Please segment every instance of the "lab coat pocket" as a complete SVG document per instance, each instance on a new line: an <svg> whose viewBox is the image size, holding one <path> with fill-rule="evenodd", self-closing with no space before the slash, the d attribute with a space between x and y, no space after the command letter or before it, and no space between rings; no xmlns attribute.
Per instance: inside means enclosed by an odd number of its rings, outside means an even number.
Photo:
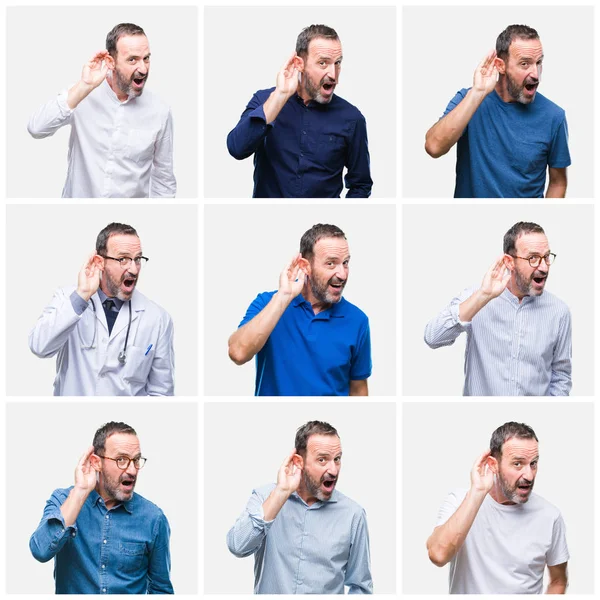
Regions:
<svg viewBox="0 0 600 600"><path fill-rule="evenodd" d="M127 157L139 164L147 161L152 158L154 153L155 135L153 131L138 129L132 129L129 134L128 144L126 152Z"/></svg>
<svg viewBox="0 0 600 600"><path fill-rule="evenodd" d="M152 364L154 352L154 347L147 351L147 347L142 347L132 346L127 349L127 355L126 362L122 370L122 377L125 382L135 382L145 384L147 380Z"/></svg>

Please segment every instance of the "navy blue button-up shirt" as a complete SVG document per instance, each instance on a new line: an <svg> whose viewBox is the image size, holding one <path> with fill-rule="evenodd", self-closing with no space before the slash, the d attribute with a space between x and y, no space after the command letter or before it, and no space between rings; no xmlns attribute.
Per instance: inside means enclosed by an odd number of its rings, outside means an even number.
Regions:
<svg viewBox="0 0 600 600"><path fill-rule="evenodd" d="M356 107L334 94L330 102L324 105L311 100L307 106L297 94L290 98L272 123L267 124L263 106L275 88L256 92L243 113L238 124L228 135L227 144L230 154L239 161L254 154L254 184L253 197L302 197L339 198L343 188L342 172L346 167L345 184L348 189L347 198L366 198L370 196L372 185L365 118Z"/></svg>
<svg viewBox="0 0 600 600"><path fill-rule="evenodd" d="M170 578L169 524L162 510L135 492L130 501L122 503L109 510L97 491L92 491L86 500L73 526L66 527L60 508L68 496L71 489L56 489L47 502L41 522L30 540L30 548L34 557L42 563L54 558L55 589L57 594L139 594L152 593L173 594L173 589Z"/></svg>

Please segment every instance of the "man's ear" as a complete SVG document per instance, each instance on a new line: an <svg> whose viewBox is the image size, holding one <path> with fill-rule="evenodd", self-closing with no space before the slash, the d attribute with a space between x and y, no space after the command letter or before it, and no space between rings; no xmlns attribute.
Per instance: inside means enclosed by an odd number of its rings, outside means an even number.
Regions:
<svg viewBox="0 0 600 600"><path fill-rule="evenodd" d="M293 459L293 464L298 468L301 470L304 468L304 461L301 455L297 454L294 454Z"/></svg>
<svg viewBox="0 0 600 600"><path fill-rule="evenodd" d="M512 272L515 268L515 258L505 253L504 257L504 264L507 269Z"/></svg>
<svg viewBox="0 0 600 600"><path fill-rule="evenodd" d="M93 259L93 263L101 270L105 269L104 268L104 261L103 257L97 254L96 254Z"/></svg>
<svg viewBox="0 0 600 600"><path fill-rule="evenodd" d="M301 57L296 54L294 58L294 66L297 68L299 72L303 72L305 67L304 61Z"/></svg>
<svg viewBox="0 0 600 600"><path fill-rule="evenodd" d="M105 60L105 62L109 69L114 70L115 70L115 61L113 57L109 54L107 54Z"/></svg>
<svg viewBox="0 0 600 600"><path fill-rule="evenodd" d="M90 463L92 467L95 471L100 472L101 470L101 460L99 456L94 453L90 456Z"/></svg>
<svg viewBox="0 0 600 600"><path fill-rule="evenodd" d="M310 263L307 259L303 258L299 258L298 263L299 266L306 274L310 275Z"/></svg>
<svg viewBox="0 0 600 600"><path fill-rule="evenodd" d="M506 64L504 60L498 57L494 58L494 63L497 69L500 74L504 75L506 71Z"/></svg>
<svg viewBox="0 0 600 600"><path fill-rule="evenodd" d="M495 474L499 473L498 472L499 467L497 459L495 457L489 456L487 459L487 464L491 471Z"/></svg>

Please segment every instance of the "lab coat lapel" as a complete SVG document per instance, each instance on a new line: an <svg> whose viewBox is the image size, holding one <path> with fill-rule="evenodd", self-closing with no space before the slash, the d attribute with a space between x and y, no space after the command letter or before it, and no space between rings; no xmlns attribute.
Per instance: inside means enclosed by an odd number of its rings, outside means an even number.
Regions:
<svg viewBox="0 0 600 600"><path fill-rule="evenodd" d="M91 302L93 303L95 308L94 317L102 326L108 335L108 327L106 317L103 306L102 306L99 295L96 292L91 298Z"/></svg>
<svg viewBox="0 0 600 600"><path fill-rule="evenodd" d="M129 324L129 310L128 303L124 302L120 310L111 334L111 339L115 338L124 330L126 331ZM145 309L144 297L134 291L131 300L131 311L132 329L129 335L133 335L134 330L134 323L139 317L139 313Z"/></svg>

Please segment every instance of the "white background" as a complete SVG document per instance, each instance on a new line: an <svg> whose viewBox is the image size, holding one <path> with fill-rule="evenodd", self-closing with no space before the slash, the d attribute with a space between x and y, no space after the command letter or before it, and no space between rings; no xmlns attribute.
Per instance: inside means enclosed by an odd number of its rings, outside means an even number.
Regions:
<svg viewBox="0 0 600 600"><path fill-rule="evenodd" d="M281 205L210 205L205 208L205 395L254 395L255 359L239 367L228 358L227 339L237 328L248 307L260 292L278 290L280 272L298 251L302 235L316 223L335 224L343 230L348 241L351 256L348 282L343 297L357 306L370 318L373 371L368 381L370 395L395 395L395 359L396 303L394 284L396 246L395 207L391 205L349 206L340 207L320 204L302 204Z"/></svg>
<svg viewBox="0 0 600 600"><path fill-rule="evenodd" d="M296 430L310 420L326 421L336 428L341 440L343 453L342 468L336 488L366 510L370 539L372 572L375 592L379 594L395 593L395 466L395 407L393 403L272 402L268 403L207 403L205 411L205 499L205 529L204 533L205 555L205 593L252 593L254 582L253 569L254 557L238 558L230 554L225 541L226 535L244 509L253 489L269 483L275 483L280 465L293 449Z"/></svg>
<svg viewBox="0 0 600 600"><path fill-rule="evenodd" d="M544 64L539 92L566 111L572 166L567 169L569 178L567 196L578 198L592 196L594 157L592 118L594 112L593 23L591 7L541 7L525 6L451 6L428 8L421 6L404 7L402 34L403 53L402 72L404 90L403 103L403 195L407 197L453 197L455 181L456 146L436 161L426 154L424 146L426 132L442 115L448 103L460 89L472 87L474 69L491 49L495 48L496 38L508 25L522 23L537 29L544 51ZM424 44L424 30L427 40Z"/></svg>
<svg viewBox="0 0 600 600"><path fill-rule="evenodd" d="M590 594L593 590L593 576L595 565L592 527L594 510L593 412L591 403L557 402L447 403L443 404L407 402L403 407L402 443L403 447L403 571L404 577L403 592L407 594L445 594L448 589L448 567L438 568L429 561L425 543L436 524L438 510L448 493L454 489L469 488L471 467L477 458L488 449L492 432L507 421L524 422L533 428L539 441L540 462L534 492L559 508L565 521L567 541L571 557L569 561L569 594ZM426 432L422 423L427 423Z"/></svg>
<svg viewBox="0 0 600 600"><path fill-rule="evenodd" d="M551 267L546 289L567 304L572 313L573 383L571 395L592 395L595 363L593 325L595 316L594 283L596 271L594 257L594 207L590 205L557 205L505 204L405 205L403 209L403 329L404 365L403 391L405 395L462 395L464 379L464 350L467 336L463 333L452 346L431 350L423 340L425 325L466 288L479 285L490 266L503 252L503 236L517 221L534 221L544 228L552 251L557 254L556 262Z"/></svg>
<svg viewBox="0 0 600 600"><path fill-rule="evenodd" d="M171 528L171 578L175 592L179 594L197 593L196 574L198 559L197 518L198 484L197 459L198 445L197 406L193 403L124 402L95 402L11 403L7 404L7 475L9 483L6 510L8 516L7 543L11 550L7 555L8 593L54 593L53 560L43 564L35 561L29 551L28 540L39 524L46 501L56 488L69 488L74 482L74 470L81 456L91 444L96 430L109 421L122 421L133 427L138 435L142 453L148 460L139 477L135 491L161 508L167 517Z"/></svg>
<svg viewBox="0 0 600 600"><path fill-rule="evenodd" d="M30 117L39 107L79 80L83 65L97 52L105 49L106 34L118 23L131 22L141 26L147 35L152 56L147 88L171 106L174 124L174 171L177 181L177 197L193 197L197 195L198 139L197 135L198 113L197 67L196 59L198 38L197 9L193 7L148 7L82 6L54 7L11 8L7 11L7 85L10 92L7 97L7 108L11 118L7 121L8 161L7 192L8 197L60 197L66 177L69 126L64 127L53 136L40 140L32 139L26 128Z"/></svg>
<svg viewBox="0 0 600 600"><path fill-rule="evenodd" d="M501 5L501 14L495 19L484 19L472 24L467 13L466 22L470 29L467 35L457 36L441 48L435 45L445 21L438 17L438 6L453 6L457 2L452 0L436 0L435 5L429 6L423 0L415 0L411 4L427 8L427 20L412 31L404 32L402 21L403 3L396 0L381 0L378 4L387 4L398 9L395 11L396 31L397 31L396 56L389 57L378 52L382 45L387 42L378 40L379 35L371 45L351 43L352 48L348 47L348 34L345 27L340 34L344 45L344 54L348 59L350 51L360 54L352 56L352 65L364 55L367 58L358 74L365 81L365 88L374 99L375 119L381 102L385 101L386 97L396 95L398 118L394 117L395 126L393 124L384 133L383 139L376 146L371 125L373 117L366 115L369 121L369 140L373 159L375 151L382 154L378 164L373 164L373 172L378 173L375 185L379 186L381 177L378 174L385 168L384 176L388 177L399 195L403 188L403 181L418 179L418 187L411 192L420 197L423 194L419 191L421 187L433 190L434 185L440 187L440 192L427 191L433 197L451 197L454 186L454 158L446 157L437 161L430 159L423 150L425 132L442 113L448 101L460 87L467 86L472 79L472 74L482 52L484 53L493 46L497 34L512 20L520 21L519 14L531 14L527 8L514 2L511 5ZM222 128L223 134L206 152L224 152L230 162L224 163L224 172L217 171L218 179L214 186L230 186L229 179L236 178L235 184L243 187L240 196L249 196L252 188L251 165L248 160L240 164L226 154L225 135L234 125L254 90L273 85L275 75L289 51L290 54L299 29L304 25L304 18L286 34L282 43L269 49L269 52L261 52L260 54L253 50L261 43L263 37L273 40L272 36L277 36L278 30L286 25L285 19L270 20L254 28L252 40L236 54L236 60L233 62L220 61L220 53L226 51L225 46L235 41L234 36L228 33L237 30L239 26L236 22L237 8L228 9L228 17L218 38L218 45L205 48L200 34L200 41L196 45L199 48L196 60L186 52L183 59L185 61L187 77L166 80L157 74L157 61L159 60L159 49L156 43L161 44L160 38L170 39L171 34L179 39L179 31L186 31L197 23L197 30L203 32L204 29L204 3L196 0L183 0L183 3L197 7L196 15L189 20L183 19L176 26L170 25L159 30L158 34L152 33L143 19L139 22L148 30L153 54L151 90L157 91L157 86L165 81L173 85L175 92L160 93L161 97L170 102L175 110L176 102L187 103L189 98L193 98L192 89L197 85L199 90L197 106L201 114L197 128L195 124L189 126L189 132L181 131L180 118L176 115L176 173L181 193L183 188L182 160L186 161L188 154L191 157L189 163L198 174L198 194L204 189L204 145L199 146L199 161L194 157L195 145L187 145L183 149L183 157L178 147L182 143L182 135L194 135L203 140L204 131L203 117L205 116L203 87L205 80L207 89L212 88L213 92L222 102L225 102L236 79L246 76L244 71L258 69L271 53L275 55L265 77L260 77L260 81L252 77L246 85L240 88L234 104L227 112L218 112L217 117L230 120ZM45 21L37 18L39 7L29 7L27 10L27 23L22 28L22 31L10 31L10 49L7 43L5 47L10 55L10 64L5 60L0 61L0 113L6 117L0 120L0 138L7 139L7 131L14 126L22 128L24 139L29 138L25 127L31 111L43 101L78 77L84 57L97 49L97 37L86 39L90 27L93 27L93 22L86 22L81 26L68 23L67 31L64 31L56 24L49 26L46 33L37 29L45 29ZM530 23L540 30L547 56L541 92L557 102L558 95L549 95L550 73L555 70L557 52L570 63L560 73L565 85L559 90L560 94L568 93L567 101L562 104L568 111L572 150L577 150L577 164L570 169L571 181L569 186L570 193L593 175L596 182L595 189L598 189L598 175L600 171L597 164L593 162L591 153L588 155L578 148L587 135L594 135L596 141L600 140L599 121L596 114L600 89L597 76L594 77L594 70L597 71L598 59L600 58L600 44L594 44L593 51L588 48L588 41L595 38L600 26L600 10L596 9L590 18L579 18L576 6L554 17L549 30L545 24L542 31L542 21L545 21L545 15L549 14L549 5L566 5L565 0L532 0L527 3L534 6L532 11L534 16ZM403 574L403 554L416 554L419 560L423 560L425 541L435 521L435 514L449 486L452 487L462 481L468 483L468 471L473 461L473 452L483 443L485 448L490 432L504 420L502 412L495 413L493 422L490 420L489 426L481 427L481 432L477 422L473 421L482 437L470 445L458 467L461 471L448 480L448 484L433 491L433 493L417 496L424 501L428 500L430 508L424 509L419 526L424 528L418 536L413 537L415 543L403 548L402 535L408 534L412 525L412 513L403 525L402 520L402 488L417 487L427 484L436 473L443 473L450 458L447 458L449 446L441 447L442 456L445 461L441 467L436 466L441 462L438 460L434 463L420 459L421 454L426 457L427 446L433 446L436 438L435 422L438 416L435 411L429 407L429 397L419 396L418 404L426 403L418 420L411 420L411 426L421 435L416 444L404 449L402 444L403 430L397 427L396 436L399 443L396 444L396 455L384 456L382 460L394 465L391 472L396 475L398 493L396 497L397 516L395 529L392 524L389 531L396 534L396 598L412 598L421 600L446 595L447 586L438 586L439 596L413 588L414 595L401 595L403 577L411 580L408 566ZM8 557L13 551L27 552L27 542L31 531L23 532L23 536L12 544L6 544L8 520L21 518L20 510L17 514L7 514L7 503L10 496L18 495L19 489L14 487L13 481L8 480L6 460L0 460L0 596L6 591ZM23 159L26 171L19 181L11 177L16 186L33 185L31 180L54 181L50 195L59 196L66 172L67 138L60 142L57 139L45 141L53 145L53 151L48 156L44 151L44 161L57 161L54 170L45 169L43 161L33 160L31 151ZM238 417L234 409L226 415L221 425L222 434L216 445L205 449L202 443L198 443L198 468L189 475L191 477L198 471L199 492L196 512L191 509L183 517L185 521L195 519L197 514L203 514L199 520L199 540L203 540L205 494L203 492L204 454L216 462L219 461L219 451L232 443L228 434L229 422L235 422ZM396 286L398 291L396 301L399 317L402 314L403 288L410 286L410 278L403 272L402 255L410 250L410 256L416 256L416 251L402 247L402 229L400 221L402 215L401 205L412 200L406 193L407 201L399 197L392 201L398 203L397 258L395 266L388 274L387 285L382 292L376 281L370 286L376 292L385 295ZM53 36L55 31L61 29L62 36L56 36L55 42L59 39L72 40L78 38L78 44L72 43L59 57L49 54L44 47L28 62L19 59L18 52L28 52L28 46L34 44L37 34ZM19 292L11 277L6 278L6 244L0 244L0 340L6 338L7 326L13 316L7 317L7 293ZM29 97L19 94L20 88L12 83L8 85L6 74L9 67L24 72L23 79L31 74L34 82L42 77L47 80L47 93L42 94L34 90ZM553 445L559 447L568 461L587 466L587 479L591 479L596 472L599 464L597 460L600 444L594 445L593 453L579 453L576 455L571 450L573 446L558 446L563 432L556 433L558 442ZM21 167L8 157L18 150L13 144L0 144L0 203L4 206L6 204L5 190L8 174ZM238 477L238 471L243 474L250 469L237 458L233 469L226 463L216 479L206 481L206 501L210 496L219 495L219 482L228 477ZM7 432L7 400L2 390L7 378L7 353L5 344L0 344L0 431ZM591 572L597 580L596 596L586 596L590 598L596 597L600 589L600 570L596 564L590 565L589 557L578 553L570 562L571 571L579 569L581 576L579 577L584 582ZM16 404L23 404L27 417L18 448L33 444L26 431L30 424L37 420L36 404L31 401L35 399L26 397L12 398ZM227 530L241 511L253 485L263 483L251 471L247 486L231 500L234 505L230 517L224 525ZM66 484L71 480L73 466L68 466L69 458L62 465L67 471L64 482L56 480L52 473L49 487L40 490L41 499L35 498L35 526L46 498L54 486ZM411 85L411 80L402 76L403 71L411 67L402 63L402 53L412 56L412 62L425 74L420 81L424 81L423 91ZM204 73L204 53L210 53L220 63L225 76L218 78L218 84ZM346 60L339 89L341 94L365 112L365 101L357 102L354 91L351 98L347 86L351 84L347 77L350 75L350 61ZM596 540L599 540L597 511L595 506L586 511L582 510L586 525L578 533L585 536L587 531L594 531ZM387 79L369 79L369 74L378 60L394 65L389 78L391 82L389 89ZM398 382L402 381L402 346L401 342L404 329L411 324L411 317L408 317L403 329L398 318L398 335L396 340ZM190 567L190 572L198 576L198 591L203 589L204 573L204 545L199 545L199 560L194 563L195 567ZM360 41L370 35L370 27L365 27L363 32L362 19L351 21L350 37L354 36ZM329 0L328 5L335 5L335 16L343 18L348 4L361 5L361 0ZM246 562L229 556L227 558L245 565L246 570L242 580L246 590L251 590L252 583L251 559L246 559ZM429 579L437 574L438 584L446 582L446 571L427 565L427 571L422 582L425 587ZM417 473L403 475L401 464L403 452L421 468ZM349 448L348 441L344 441L344 450L347 457L339 489L348 493L350 482L346 479L350 463L348 461ZM144 15L148 11L147 4L160 6L160 0L131 0L130 4L139 4L138 13ZM569 109L570 102L578 101L580 96L589 102L589 110L581 113ZM361 473L366 487L377 486L380 482L369 476L373 470L369 464ZM6 36L7 17L4 9L9 0L0 0L0 29ZM307 20L308 22L319 21L319 14L325 11L321 6L303 6L302 9L315 17ZM466 10L475 13L480 9L480 0L461 0L461 5L466 5ZM204 244L199 243L200 292L203 286ZM551 465L548 457L549 439L544 435L543 446L544 457L540 468L546 469L546 464ZM419 99L418 105L406 115L402 124L403 105L408 106L409 101L415 96ZM418 224L424 232L419 248L428 245L431 238L427 234L429 222ZM588 285L585 278L578 284L582 294L598 286L598 278ZM202 335L198 338L198 352L201 354L200 364L197 365L201 385L204 383L202 373L204 361L201 359L204 347L200 342ZM455 431L459 420L452 418L444 422L444 415L439 416L439 421L451 431ZM293 429L298 425L294 422L289 433L286 425L285 440L282 444L286 451L290 443L293 443ZM442 89L435 87L436 95L432 96L434 87L433 79L448 77L448 85ZM264 482L272 480L280 463L279 455L273 462L275 469L265 473ZM112 20L99 32L101 48L107 31L120 19ZM5 209L0 210L0 234L7 234ZM55 69L63 69L66 61L71 61L72 66L63 71L65 76L60 81L54 76ZM402 409L411 399L398 396L397 419L399 420ZM421 54L427 55L430 45L436 48L433 62L419 59ZM387 158L387 144L393 153L393 139L398 140L396 160ZM206 399L200 395L198 402L200 427L204 422L203 407ZM572 69L579 73L580 63L586 66L584 76L577 79L568 76ZM561 224L561 230L576 231L581 223L566 222ZM186 526L185 522L181 525L173 523L171 513L168 512L174 531L173 536L185 533L181 528ZM426 161L422 167L407 162L412 153ZM243 264L235 273L251 268L248 252L242 256ZM589 327L597 342L599 338L598 319L593 320ZM48 565L38 565L32 557L28 563L29 572L41 568L49 568ZM480 34L477 32L481 29L485 34L480 45L475 48L470 41ZM536 405L536 410L543 413L551 401L544 399ZM160 410L155 422L158 431L163 416L168 414L167 408ZM28 471L29 477L34 477L47 466L34 465L37 470L30 468ZM203 208L207 201L202 198L193 201L200 205L200 223L203 223ZM455 44L466 40L467 48L462 48L461 52L451 52ZM594 243L594 271L597 271L599 245ZM416 41L416 45L407 48L401 41L407 36ZM15 113L23 108L20 105L28 102L31 109L23 112L24 120ZM23 232L20 244L24 247L30 242L26 228ZM432 368L423 377L422 382L438 377ZM594 422L594 433L598 431L598 411L586 423ZM279 8L276 0L265 0L262 5L270 5L275 12ZM149 453L148 436L143 433L142 445L145 453ZM577 2L578 6L585 4L588 8L596 5L595 0L581 0ZM168 300L163 303L165 307L171 308L171 303L178 295L170 292ZM457 31L462 26L458 20L452 21L452 27L447 28L452 32ZM272 287L276 285L278 275L281 267L279 262L273 275ZM164 16L164 23L177 10L170 6ZM543 480L541 473L538 481L538 490L546 490L541 483L545 480L544 486L548 483L545 475ZM52 577L50 570L41 576L47 586ZM598 229L598 214L594 214L593 239ZM343 415L349 403L341 401L338 412ZM456 281L459 289L468 283L460 275ZM71 5L74 11L78 0L64 0L63 5ZM552 291L556 283L557 272L553 271L552 281L548 283ZM36 218L36 208L31 208L31 219L26 225L29 226ZM577 581L571 580L571 589L582 591ZM466 15L461 8L454 7L450 13ZM206 112L207 128L211 126L212 113ZM66 436L70 432L59 428L56 436ZM222 544L221 551L227 553L224 537L218 537ZM457 396L462 390L462 377L454 393ZM24 5L24 0L10 0L11 5ZM582 313L580 315L574 314L574 319L586 319L589 315ZM48 402L48 405L58 410L62 403ZM30 597L27 594L12 595L15 600ZM182 557L173 564L174 571L180 568ZM53 219L48 223L49 228L57 227L58 221ZM360 453L369 454L369 447L364 443ZM366 402L364 411L368 415L369 405L372 403L373 398ZM252 5L249 0L235 0L242 5ZM295 234L290 246L295 251L297 240ZM462 354L459 352L459 376L462 369ZM579 501L578 485L573 494L575 501ZM539 207L551 205L553 202L539 201ZM44 375L38 375L43 378L42 385L52 382ZM570 15L576 15L575 23L566 21ZM90 435L97 426L96 422L90 423ZM146 407L153 401L151 399L142 401L142 406ZM454 67L459 63L463 64L461 74ZM78 445L75 451L75 459L82 453ZM552 39L554 37L561 41L558 49ZM594 24L594 33L587 33L591 23ZM457 292L455 286L448 288L451 295ZM174 63L167 65L178 71L179 65ZM430 201L426 198L418 201L429 206ZM352 281L349 284L348 292L354 294ZM236 221L236 215L232 207L231 221ZM597 488L598 476L593 478L593 487ZM555 495L546 494L551 501L557 501ZM36 274L47 268L45 265L36 269ZM251 446L242 449L245 458ZM586 240L577 238L573 244L583 243ZM142 282L139 289L147 291L145 282ZM436 297L434 314L440 307ZM202 294L200 295L200 309L203 316ZM339 205L340 212L348 206L345 203ZM253 289L248 304L258 291ZM341 430L344 440L347 439L346 429ZM148 480L151 472L147 470L143 476ZM176 357L179 371L181 353ZM255 405L250 399L244 401L249 406ZM37 307L34 317L37 317L42 305ZM20 205L24 200L13 200L11 202ZM595 397L589 398L590 406L595 403ZM562 419L562 414L555 415L558 423ZM210 515L205 518L208 528L210 525ZM15 36L17 36L18 48L14 50ZM451 298L447 296L438 298L443 302ZM577 130L573 130L578 119L581 119ZM147 494L147 487L140 487L140 491ZM365 223L365 231L370 229L371 223ZM515 19L507 19L505 16L512 13ZM439 397L436 400L449 402L450 398L446 399ZM144 237L144 248L149 240L147 235ZM332 417L331 420L341 428L341 424ZM32 144L43 144L44 141L31 141ZM200 317L200 335L204 326ZM363 498L359 494L354 495L356 501ZM47 201L37 201L40 208ZM475 400L476 405L483 406L481 400ZM101 8L105 12L112 10L112 7ZM365 207L371 206L371 201L364 202ZM587 569L589 574L583 574L581 569ZM221 581L227 581L227 571ZM375 186L374 194L381 195ZM7 110L9 100L11 102L11 110ZM483 275L478 273L475 283ZM226 338L222 352L226 352ZM254 221L248 223L248 227L254 226ZM580 170L575 180L576 168ZM471 203L476 207L481 201ZM266 260L265 256L258 257L259 260ZM356 277L356 267L351 274ZM79 401L84 406L88 400ZM161 57L168 49L161 50ZM558 260L562 261L563 249ZM247 170L243 172L239 170L242 166ZM512 413L507 418L513 418L516 415ZM359 416L355 420L359 422L363 419ZM92 243L97 231L94 229ZM243 311L247 306L245 297ZM162 221L157 221L156 225L162 225ZM85 438L84 445L88 443L88 437ZM51 450L55 442L48 445ZM369 514L371 524L374 517ZM29 35L30 30L38 33ZM406 139L406 146L400 141ZM429 208L431 215L435 208ZM466 230L470 232L472 228L467 226ZM113 418L115 415L108 415L106 418ZM500 405L507 400L498 401ZM425 325L419 323L419 329ZM467 416L467 425L471 422ZM219 398L219 403L226 400ZM187 45L188 35L184 41ZM452 268L459 270L462 266ZM429 436L430 424L432 433ZM592 194L589 187L587 193ZM460 205L453 202L454 207ZM46 299L38 299L45 303ZM314 415L306 415L307 419ZM207 557L211 549L207 549ZM120 15L123 9L118 9ZM568 200L562 203L568 205ZM230 311L226 313L229 319ZM138 422L132 417L132 422ZM533 416L531 422L535 425ZM216 262L218 257L213 255ZM416 136L413 130L418 131ZM351 240L351 249L354 242ZM181 591L180 585L176 588ZM431 102L427 107L426 102ZM204 434L199 434L202 439ZM598 494L594 493L597 500ZM575 39L572 36L575 31ZM199 237L202 240L202 232ZM142 478L139 485L142 486Z"/></svg>
<svg viewBox="0 0 600 600"><path fill-rule="evenodd" d="M76 284L80 267L95 248L96 237L105 226L114 221L129 224L135 228L141 240L143 252L150 260L142 269L138 285L139 291L162 307L171 315L174 325L175 373L175 395L197 395L197 321L198 317L197 208L192 205L95 205L91 204L13 205L7 207L7 277L10 282L7 306L10 313L6 338L8 371L7 391L10 396L33 396L52 395L57 358L39 359L28 349L28 335L57 288Z"/></svg>
<svg viewBox="0 0 600 600"><path fill-rule="evenodd" d="M357 107L366 119L373 184L372 197L393 197L396 193L396 138L397 101L395 88L396 74L396 9L392 7L270 6L255 7L206 7L205 12L205 109L205 196L210 197L251 197L253 188L253 157L238 161L229 155L226 145L227 134L234 128L246 106L256 91L274 87L277 73L295 50L296 39L303 27L318 23L325 24L335 29L342 43L343 61L339 83L335 93Z"/></svg>

